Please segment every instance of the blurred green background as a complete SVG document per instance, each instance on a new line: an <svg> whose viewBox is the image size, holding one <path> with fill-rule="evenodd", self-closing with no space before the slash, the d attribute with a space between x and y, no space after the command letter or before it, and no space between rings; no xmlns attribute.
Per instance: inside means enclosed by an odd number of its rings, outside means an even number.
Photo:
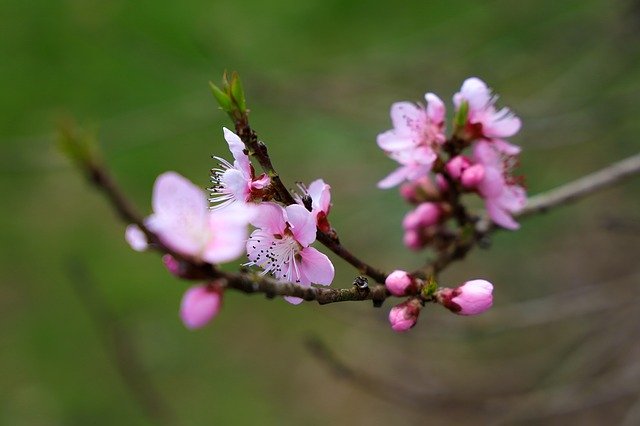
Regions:
<svg viewBox="0 0 640 426"><path fill-rule="evenodd" d="M467 76L480 76L525 122L514 142L523 145L522 168L533 195L635 153L640 149L640 6L637 1L586 0L406 1L400 3L341 1L182 1L6 0L0 3L0 184L3 199L0 268L0 425L305 424L634 424L640 418L639 311L640 185L636 179L573 205L527 221L519 232L496 234L491 250L479 251L444 274L445 286L481 276L496 284L495 310L477 318L456 317L435 306L426 308L417 327L405 335L394 335L386 321L389 304L375 311L369 304L304 305L295 307L281 301L228 293L222 313L208 328L190 333L176 315L185 284L167 274L155 253L134 253L123 240L124 228L101 195L94 191L52 145L56 120L69 115L98 133L107 163L142 211L149 212L152 181L163 171L174 170L206 187L212 154L229 157L220 127L229 124L209 93L207 81L218 81L224 69L238 70L243 78L254 126L270 148L274 162L287 185L322 177L333 186L332 221L347 247L385 270L416 267L423 257L403 248L400 222L407 208L395 191L378 191L374 184L395 167L375 145L375 136L390 127L388 108L393 101L421 99L425 91L434 91L448 102ZM333 370L304 344L311 337L320 339L353 371ZM355 271L336 258L337 286L350 286Z"/></svg>

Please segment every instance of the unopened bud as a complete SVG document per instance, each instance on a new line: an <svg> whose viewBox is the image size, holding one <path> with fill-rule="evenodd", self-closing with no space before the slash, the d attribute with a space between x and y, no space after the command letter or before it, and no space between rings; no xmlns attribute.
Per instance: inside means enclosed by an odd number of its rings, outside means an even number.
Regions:
<svg viewBox="0 0 640 426"><path fill-rule="evenodd" d="M460 315L476 315L482 313L487 310L492 306L493 298L492 294L493 286L489 281L479 279L465 282L462 286L460 286L455 289L446 288L439 290L435 295L438 302L453 312Z"/></svg>
<svg viewBox="0 0 640 426"><path fill-rule="evenodd" d="M392 329L397 332L404 332L415 326L422 306L419 300L415 298L412 298L392 308L389 314L389 319Z"/></svg>
<svg viewBox="0 0 640 426"><path fill-rule="evenodd" d="M485 167L481 164L476 164L469 167L462 172L461 178L461 182L464 187L468 189L475 188L481 183L484 178L485 174Z"/></svg>
<svg viewBox="0 0 640 426"><path fill-rule="evenodd" d="M174 275L179 277L181 273L180 272L180 262L171 255L170 254L166 254L162 256L162 261L165 266L170 273Z"/></svg>
<svg viewBox="0 0 640 426"><path fill-rule="evenodd" d="M200 285L189 288L185 293L182 299L180 311L180 317L187 328L193 329L202 327L217 315L222 305L222 289L216 285L211 284L207 285Z"/></svg>
<svg viewBox="0 0 640 426"><path fill-rule="evenodd" d="M461 176L466 168L467 168L471 165L471 161L466 157L462 155L458 155L447 162L445 168L448 174L454 179L460 179Z"/></svg>
<svg viewBox="0 0 640 426"><path fill-rule="evenodd" d="M417 284L415 280L405 271L401 270L396 270L387 276L385 281L385 285L390 293L396 296L404 296L416 291L417 289Z"/></svg>

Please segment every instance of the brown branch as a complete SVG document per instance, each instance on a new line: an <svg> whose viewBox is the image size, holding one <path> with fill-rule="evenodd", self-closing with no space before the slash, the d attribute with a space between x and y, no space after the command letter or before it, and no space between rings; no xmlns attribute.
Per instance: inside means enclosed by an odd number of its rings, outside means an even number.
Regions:
<svg viewBox="0 0 640 426"><path fill-rule="evenodd" d="M375 306L380 306L390 295L383 285L362 288L356 285L349 288L306 287L292 283L281 282L262 275L245 272L229 273L218 270L215 265L199 262L175 252L164 245L156 235L145 227L142 217L136 211L101 163L90 161L81 164L85 172L100 191L103 192L124 221L137 224L145 233L151 243L151 247L162 253L169 253L181 262L181 276L186 279L201 280L222 280L223 285L248 294L257 293L264 294L268 297L283 296L299 297L307 301L316 301L320 304L326 304L347 301L373 300ZM577 200L616 183L625 177L631 176L640 172L640 155L636 155L585 177L564 185L554 190L535 196L519 216L526 217ZM476 225L476 233L460 242L444 252L424 269L413 272L418 276L436 273L441 271L454 261L464 258L469 251L488 234L497 229L485 218ZM361 271L380 282L384 282L385 274L361 262L328 235L321 234L321 240L332 246L334 251Z"/></svg>

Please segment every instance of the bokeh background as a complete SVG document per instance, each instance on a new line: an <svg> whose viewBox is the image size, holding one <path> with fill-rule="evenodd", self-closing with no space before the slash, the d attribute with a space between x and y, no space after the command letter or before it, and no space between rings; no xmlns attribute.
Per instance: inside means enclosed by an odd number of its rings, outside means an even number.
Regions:
<svg viewBox="0 0 640 426"><path fill-rule="evenodd" d="M496 284L495 309L479 318L459 318L434 305L425 310L417 327L405 335L394 334L387 325L388 302L381 310L364 303L291 306L281 301L228 293L223 311L210 327L192 333L184 328L176 315L185 284L166 273L156 254L133 252L123 240L124 226L102 198L52 146L56 120L70 115L98 134L107 164L141 210L149 213L152 182L162 171L175 170L206 187L212 154L228 157L220 126L229 124L208 92L207 81L218 80L224 69L239 70L244 80L254 126L267 144L286 184L323 177L333 186L332 220L346 246L385 270L416 267L424 258L403 248L400 221L408 208L394 191L378 191L374 184L395 166L376 147L375 136L390 127L388 108L396 100L421 100L425 91L433 91L448 101L466 77L480 76L523 118L524 128L513 141L523 146L522 169L533 195L636 153L640 147L640 4L636 1L583 0L405 1L393 5L377 1L240 1L6 0L0 3L0 221L0 425L218 424L305 425L462 424L640 424L640 243L640 186L637 178L575 204L526 221L519 232L496 234L490 249L476 252L444 273L441 284L452 285L481 276ZM337 286L350 286L355 271L336 258Z"/></svg>

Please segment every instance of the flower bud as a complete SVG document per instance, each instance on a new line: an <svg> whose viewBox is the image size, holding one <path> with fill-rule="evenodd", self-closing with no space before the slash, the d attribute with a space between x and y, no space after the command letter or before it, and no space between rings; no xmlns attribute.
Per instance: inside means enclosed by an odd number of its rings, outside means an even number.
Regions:
<svg viewBox="0 0 640 426"><path fill-rule="evenodd" d="M417 284L413 278L405 271L401 270L396 270L387 276L385 281L385 285L390 293L396 296L403 296L407 295L411 292L417 290Z"/></svg>
<svg viewBox="0 0 640 426"><path fill-rule="evenodd" d="M448 174L454 179L460 179L461 176L466 168L467 168L471 165L471 161L466 157L462 155L458 155L450 160L446 163L445 168Z"/></svg>
<svg viewBox="0 0 640 426"><path fill-rule="evenodd" d="M489 281L478 279L465 282L463 285L453 289L446 288L439 290L436 294L437 301L448 309L457 314L462 315L476 315L482 313L487 310L492 306L493 298L492 294L493 286Z"/></svg>
<svg viewBox="0 0 640 426"><path fill-rule="evenodd" d="M215 285L210 284L208 285L201 285L190 287L185 293L182 299L180 311L180 317L187 328L192 329L203 327L214 317L218 314L222 304L222 289Z"/></svg>
<svg viewBox="0 0 640 426"><path fill-rule="evenodd" d="M424 246L423 240L420 235L420 233L414 230L409 230L404 233L403 241L406 247L412 250L419 250Z"/></svg>
<svg viewBox="0 0 640 426"><path fill-rule="evenodd" d="M171 255L170 254L166 254L162 256L162 261L168 271L172 274L179 277L181 276L180 267L180 262Z"/></svg>
<svg viewBox="0 0 640 426"><path fill-rule="evenodd" d="M430 202L420 204L415 210L408 213L403 220L403 227L406 231L411 230L415 230L418 228L425 228L437 224L441 216L441 211L438 204Z"/></svg>
<svg viewBox="0 0 640 426"><path fill-rule="evenodd" d="M415 298L412 298L392 308L389 314L389 319L392 329L397 332L404 332L415 326L422 306L419 300Z"/></svg>
<svg viewBox="0 0 640 426"><path fill-rule="evenodd" d="M483 164L475 164L465 169L462 173L461 178L461 182L464 187L468 189L475 188L481 183L484 178L485 174L485 170Z"/></svg>

